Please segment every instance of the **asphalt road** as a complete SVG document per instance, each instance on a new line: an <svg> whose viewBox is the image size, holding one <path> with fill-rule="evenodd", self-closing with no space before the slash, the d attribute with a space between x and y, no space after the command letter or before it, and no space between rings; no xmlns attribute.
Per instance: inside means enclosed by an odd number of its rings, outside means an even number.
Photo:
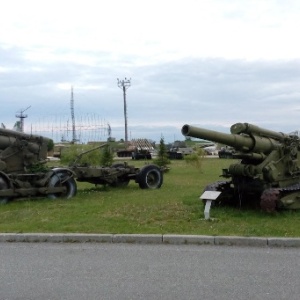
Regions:
<svg viewBox="0 0 300 300"><path fill-rule="evenodd" d="M230 246L162 245L119 244L83 243L77 244L63 243L0 243L0 252L1 267L0 274L0 300L20 299L24 300L67 299L175 299L256 299L288 300L299 299L300 291L300 253L299 248L238 247Z"/></svg>

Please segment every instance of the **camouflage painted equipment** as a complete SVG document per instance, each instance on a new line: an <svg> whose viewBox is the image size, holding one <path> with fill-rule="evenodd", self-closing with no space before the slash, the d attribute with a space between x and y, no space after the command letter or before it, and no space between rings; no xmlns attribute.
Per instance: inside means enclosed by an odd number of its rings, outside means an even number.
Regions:
<svg viewBox="0 0 300 300"><path fill-rule="evenodd" d="M163 182L163 173L161 169L157 166L153 164L146 165L140 169L129 165L125 162L126 163L116 163L111 166L107 167L95 166L89 166L85 164L81 164L80 160L82 156L90 152L106 146L108 144L102 144L102 145L81 153L76 157L75 161L71 164L70 169L74 172L77 182L88 182L97 185L108 185L114 187L123 187L128 185L131 179L138 183L140 188L145 189L155 189L160 188Z"/></svg>
<svg viewBox="0 0 300 300"><path fill-rule="evenodd" d="M47 152L48 144L50 140L42 136L30 135L24 133L6 129L0 128L0 171L11 173L16 172L23 172L26 168L34 164L39 163L44 163L47 157Z"/></svg>
<svg viewBox="0 0 300 300"><path fill-rule="evenodd" d="M209 190L222 191L221 195L217 199L216 204L232 204L236 206L249 206L260 207L266 211L271 212L281 208L294 209L300 209L300 158L299 154L300 142L298 135L294 134L286 134L269 130L247 123L238 123L231 126L231 134L223 133L188 125L182 126L182 134L185 136L195 137L227 145L234 148L233 158L239 159L242 161L230 165L228 169L223 170L222 176L229 179L211 184L204 189Z"/></svg>

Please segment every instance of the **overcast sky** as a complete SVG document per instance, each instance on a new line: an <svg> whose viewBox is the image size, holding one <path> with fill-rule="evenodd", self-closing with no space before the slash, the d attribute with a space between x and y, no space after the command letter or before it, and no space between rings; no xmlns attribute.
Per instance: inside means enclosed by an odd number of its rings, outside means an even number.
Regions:
<svg viewBox="0 0 300 300"><path fill-rule="evenodd" d="M45 126L55 140L61 138L52 132L58 127L62 136L62 128L71 128L71 85L74 90L74 109L77 134L83 138L85 128L98 128L104 136L109 122L113 137L124 138L124 117L123 94L117 83L117 79L131 78L131 86L127 89L128 138L148 138L158 142L163 135L166 142L184 139L180 129L185 123L224 132L230 132L230 125L239 122L247 122L276 131L289 132L300 129L300 43L299 39L300 17L300 1L296 0L142 0L50 0L0 0L0 81L1 123L11 129L17 120L16 115L22 111L28 116L25 120L25 132Z"/></svg>

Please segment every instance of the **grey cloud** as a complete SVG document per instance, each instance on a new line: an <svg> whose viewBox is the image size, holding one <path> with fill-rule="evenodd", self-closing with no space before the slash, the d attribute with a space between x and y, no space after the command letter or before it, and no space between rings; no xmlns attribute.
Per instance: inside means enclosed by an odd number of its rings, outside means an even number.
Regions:
<svg viewBox="0 0 300 300"><path fill-rule="evenodd" d="M299 128L299 98L300 60L288 61L253 61L214 59L186 59L153 65L136 66L132 63L133 57L127 56L125 65L117 58L113 61L111 54L96 51L84 53L95 61L95 65L69 61L40 61L26 60L26 55L19 49L8 49L0 48L1 60L0 69L5 68L4 72L0 72L0 102L9 104L3 105L1 122L11 124L15 122L15 112L30 105L28 123L43 119L47 116L58 119L70 117L70 90L62 90L57 88L58 83L70 83L74 86L75 109L76 118L80 120L80 116L95 115L105 123L109 122L118 139L124 136L122 128L124 121L122 92L117 85L117 78L131 77L132 86L127 90L128 122L132 137L146 137L158 141L162 135L171 140L181 138L180 128L183 124L188 123L223 131L228 131L231 124L238 122L250 122L275 130L289 132ZM98 89L90 89L86 86L100 87Z"/></svg>

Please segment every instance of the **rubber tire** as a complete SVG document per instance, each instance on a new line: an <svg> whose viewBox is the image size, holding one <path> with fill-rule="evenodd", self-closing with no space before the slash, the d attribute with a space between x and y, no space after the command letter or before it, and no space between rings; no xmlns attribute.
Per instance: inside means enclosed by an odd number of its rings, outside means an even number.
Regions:
<svg viewBox="0 0 300 300"><path fill-rule="evenodd" d="M4 189L8 189L8 184L6 180L1 176L0 177L0 190ZM8 197L0 197L0 204L7 204L9 202L10 198Z"/></svg>
<svg viewBox="0 0 300 300"><path fill-rule="evenodd" d="M136 181L141 189L156 189L160 188L163 182L163 176L161 171L160 168L155 165L146 165L148 166L143 167L138 174L137 177Z"/></svg>
<svg viewBox="0 0 300 300"><path fill-rule="evenodd" d="M51 199L64 198L68 199L73 197L76 195L77 191L77 186L76 182L73 177L69 177L66 181L64 181L63 185L67 187L67 192L65 193L60 193L48 194L47 197ZM63 172L58 172L51 177L49 182L48 185L50 187L60 186L61 184L61 178L62 180L65 176L69 176L69 175Z"/></svg>

